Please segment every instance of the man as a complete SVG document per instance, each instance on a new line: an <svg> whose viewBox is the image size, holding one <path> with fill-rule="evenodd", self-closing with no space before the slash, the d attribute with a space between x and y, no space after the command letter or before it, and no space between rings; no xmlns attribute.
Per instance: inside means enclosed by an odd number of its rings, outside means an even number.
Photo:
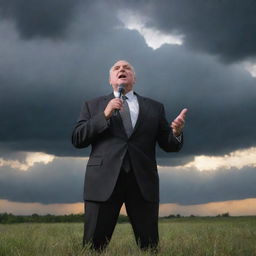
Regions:
<svg viewBox="0 0 256 256"><path fill-rule="evenodd" d="M158 242L159 181L155 156L156 142L164 150L168 152L176 152L181 149L183 141L182 131L185 120L186 109L169 125L166 119L163 105L156 101L141 96L134 92L133 88L136 79L133 67L127 61L121 60L116 62L110 70L109 81L114 93L85 102L82 108L78 122L73 131L72 138L73 145L78 148L83 148L91 145L91 153L87 165L84 189L85 211L84 245L90 243L93 249L100 250L105 248L111 238L122 204L125 203L127 213L131 222L137 243L142 249L157 248ZM119 98L119 92L120 84L124 87L124 99Z"/></svg>

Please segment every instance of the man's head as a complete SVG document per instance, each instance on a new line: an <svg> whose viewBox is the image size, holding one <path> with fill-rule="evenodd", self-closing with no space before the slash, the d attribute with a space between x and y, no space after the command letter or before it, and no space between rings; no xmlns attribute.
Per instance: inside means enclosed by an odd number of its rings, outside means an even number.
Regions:
<svg viewBox="0 0 256 256"><path fill-rule="evenodd" d="M134 69L130 63L124 60L119 60L111 67L109 77L109 82L112 86L115 91L118 91L118 87L120 84L124 84L125 86L125 93L126 93L132 90L136 80L135 73Z"/></svg>

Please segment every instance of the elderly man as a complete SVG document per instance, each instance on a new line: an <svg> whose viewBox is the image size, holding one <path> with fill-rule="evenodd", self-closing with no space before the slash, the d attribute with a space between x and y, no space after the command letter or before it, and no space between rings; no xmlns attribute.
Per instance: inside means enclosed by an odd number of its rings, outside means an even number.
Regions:
<svg viewBox="0 0 256 256"><path fill-rule="evenodd" d="M157 248L158 242L159 180L155 155L156 142L166 152L176 152L181 149L183 141L182 129L184 125L187 109L183 109L179 116L169 125L165 117L165 112L162 104L149 98L143 97L133 91L133 87L135 83L135 72L131 64L123 60L116 62L110 70L109 82L113 89L113 93L85 102L82 107L79 119L73 131L72 138L73 145L78 148L83 148L91 145L91 153L87 164L84 187L85 213L84 245L90 243L95 250L103 250L110 240L120 212L120 207L124 204L134 232L137 244L143 249L152 248Z"/></svg>

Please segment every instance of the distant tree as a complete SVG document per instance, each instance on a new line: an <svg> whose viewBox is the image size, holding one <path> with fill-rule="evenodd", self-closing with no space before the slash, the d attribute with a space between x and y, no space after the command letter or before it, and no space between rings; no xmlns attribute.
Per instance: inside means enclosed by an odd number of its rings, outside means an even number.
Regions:
<svg viewBox="0 0 256 256"><path fill-rule="evenodd" d="M3 213L2 215L1 213L0 219L0 223L7 224L14 223L16 219L16 218L13 214Z"/></svg>
<svg viewBox="0 0 256 256"><path fill-rule="evenodd" d="M171 214L163 218L180 218L183 217L179 214L173 215L175 214Z"/></svg>
<svg viewBox="0 0 256 256"><path fill-rule="evenodd" d="M228 212L226 213L219 214L215 217L230 217L229 213Z"/></svg>
<svg viewBox="0 0 256 256"><path fill-rule="evenodd" d="M10 213L4 213L0 214L0 223L4 224L19 223L27 222L38 223L44 223L63 222L83 222L84 218L84 215L82 214L74 214L58 216L53 215L49 214L42 216L41 216L37 214L33 214L29 216L24 216L18 215L16 216Z"/></svg>
<svg viewBox="0 0 256 256"><path fill-rule="evenodd" d="M173 214L171 214L165 217L166 218L175 218L175 215Z"/></svg>

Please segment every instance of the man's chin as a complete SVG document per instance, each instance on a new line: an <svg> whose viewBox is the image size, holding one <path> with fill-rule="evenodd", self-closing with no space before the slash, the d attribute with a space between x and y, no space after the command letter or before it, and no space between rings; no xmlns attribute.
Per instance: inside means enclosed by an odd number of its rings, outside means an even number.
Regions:
<svg viewBox="0 0 256 256"><path fill-rule="evenodd" d="M122 82L115 85L112 85L113 89L116 91L118 91L118 89L120 85L124 86L125 92L127 92L131 90L132 90L133 86L128 83Z"/></svg>
<svg viewBox="0 0 256 256"><path fill-rule="evenodd" d="M118 80L118 85L122 85L120 84L127 86L129 83L127 81L123 80L123 82L121 79L119 82Z"/></svg>

